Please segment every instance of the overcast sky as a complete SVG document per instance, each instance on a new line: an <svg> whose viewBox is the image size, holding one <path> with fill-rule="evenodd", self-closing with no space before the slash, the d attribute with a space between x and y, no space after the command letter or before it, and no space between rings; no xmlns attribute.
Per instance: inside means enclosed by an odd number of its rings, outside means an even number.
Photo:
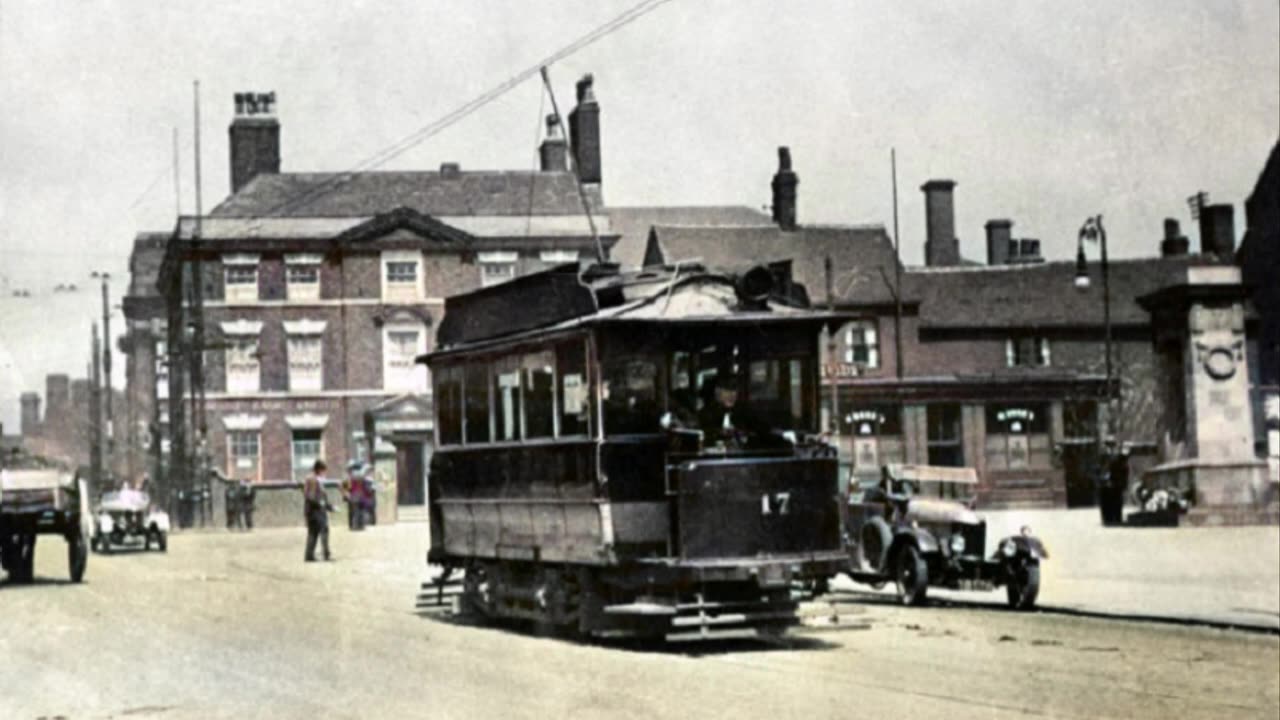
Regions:
<svg viewBox="0 0 1280 720"><path fill-rule="evenodd" d="M1184 199L1198 189L1237 206L1237 229L1243 231L1242 203L1280 131L1280 20L1277 0L1199 0L962 2L676 0L551 68L562 108L571 104L573 80L593 71L602 112L604 192L609 204L767 204L777 145L790 145L798 175L801 222L893 224L888 149L897 147L901 232L905 262L920 263L924 238L921 182L934 177L954 178L961 252L981 260L985 219L1011 217L1015 236L1040 237L1050 258L1070 257L1083 218L1104 213L1115 257L1155 253L1164 217L1178 217L1198 247ZM234 91L276 91L285 171L341 171L352 167L632 6L636 0L503 2L397 0L164 2L0 0L0 395L0 421L16 432L18 393L42 389L45 371L83 372L89 323L99 310L88 272L108 269L122 289L134 232L172 227L176 205L171 169L173 127L180 131L183 212L192 212L192 80L202 81L204 207L214 206L228 191L227 133ZM446 160L474 169L532 169L540 116L549 111L537 82L530 80L472 116L385 165L389 169L433 169ZM48 295L59 281L80 284L79 295ZM13 327L48 329L38 337L14 337ZM32 290L32 301L7 297L18 287Z"/></svg>

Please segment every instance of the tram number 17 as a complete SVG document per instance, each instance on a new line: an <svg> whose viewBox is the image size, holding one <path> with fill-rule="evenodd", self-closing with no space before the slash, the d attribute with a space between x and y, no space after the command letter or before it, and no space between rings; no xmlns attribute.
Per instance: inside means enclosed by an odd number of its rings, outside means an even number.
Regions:
<svg viewBox="0 0 1280 720"><path fill-rule="evenodd" d="M766 516L771 515L787 515L789 511L790 492L777 492L775 493L766 493L761 495L761 514Z"/></svg>

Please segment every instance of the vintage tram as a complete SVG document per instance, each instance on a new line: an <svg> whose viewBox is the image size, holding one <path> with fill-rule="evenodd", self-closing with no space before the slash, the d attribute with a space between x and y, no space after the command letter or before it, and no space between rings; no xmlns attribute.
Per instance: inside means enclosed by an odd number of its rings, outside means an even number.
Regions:
<svg viewBox="0 0 1280 720"><path fill-rule="evenodd" d="M482 617L526 619L586 636L688 639L777 632L797 622L798 588L806 579L833 576L848 558L842 548L836 453L818 435L818 337L833 316L809 308L806 294L784 263L733 274L690 265L623 273L610 266L562 266L447 300L436 351L419 359L430 367L436 410L436 445L429 471L431 538L428 562L462 574L459 604Z"/></svg>

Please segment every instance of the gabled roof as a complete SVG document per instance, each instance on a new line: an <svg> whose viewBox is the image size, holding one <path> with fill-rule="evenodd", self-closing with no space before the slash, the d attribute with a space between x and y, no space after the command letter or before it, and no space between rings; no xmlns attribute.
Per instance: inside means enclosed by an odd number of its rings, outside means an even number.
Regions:
<svg viewBox="0 0 1280 720"><path fill-rule="evenodd" d="M1091 284L1088 290L1082 291L1074 287L1075 261L1058 261L1038 264L939 268L912 268L904 276L904 287L922 300L919 311L922 328L965 328L969 329L1099 327L1103 324L1103 289L1099 262L1089 262ZM1111 318L1114 325L1144 326L1150 323L1150 315L1138 305L1137 298L1169 285L1185 282L1187 266L1215 263L1211 257L1187 256L1110 260L1109 265Z"/></svg>
<svg viewBox="0 0 1280 720"><path fill-rule="evenodd" d="M498 171L439 172L430 171L376 171L345 173L294 173L260 174L210 212L212 217L331 217L372 216L404 206L432 216L480 216L581 215L583 211L575 176L567 172ZM601 206L598 186L588 186L585 190L594 211Z"/></svg>
<svg viewBox="0 0 1280 720"><path fill-rule="evenodd" d="M656 225L699 227L765 227L775 225L768 214L746 206L660 206L636 207L612 207L607 210L613 231L622 236L610 252L611 259L625 268L640 267L642 262L650 228Z"/></svg>
<svg viewBox="0 0 1280 720"><path fill-rule="evenodd" d="M893 286L896 256L885 229L878 225L854 226L802 226L794 231L784 231L773 225L762 227L712 227L654 226L645 258L671 264L681 261L699 260L707 266L734 268L791 259L793 279L805 286L813 303L820 306L827 303L825 258L832 260L833 301L841 306L891 304L894 300ZM911 302L911 293L903 292L904 302Z"/></svg>
<svg viewBox="0 0 1280 720"><path fill-rule="evenodd" d="M352 227L335 237L335 241L341 243L358 242L377 238L396 230L405 229L427 238L463 245L468 245L475 239L469 234L410 208L400 207Z"/></svg>

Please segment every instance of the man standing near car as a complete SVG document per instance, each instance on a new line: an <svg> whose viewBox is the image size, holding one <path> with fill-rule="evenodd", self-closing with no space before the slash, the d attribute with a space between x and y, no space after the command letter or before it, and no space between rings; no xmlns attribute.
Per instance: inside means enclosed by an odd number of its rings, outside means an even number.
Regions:
<svg viewBox="0 0 1280 720"><path fill-rule="evenodd" d="M314 562L316 541L320 541L324 561L330 561L328 514L333 509L324 487L326 480L325 474L327 467L323 460L317 459L313 466L313 473L306 478L303 485L304 501L304 511L308 532L304 558L306 562Z"/></svg>

